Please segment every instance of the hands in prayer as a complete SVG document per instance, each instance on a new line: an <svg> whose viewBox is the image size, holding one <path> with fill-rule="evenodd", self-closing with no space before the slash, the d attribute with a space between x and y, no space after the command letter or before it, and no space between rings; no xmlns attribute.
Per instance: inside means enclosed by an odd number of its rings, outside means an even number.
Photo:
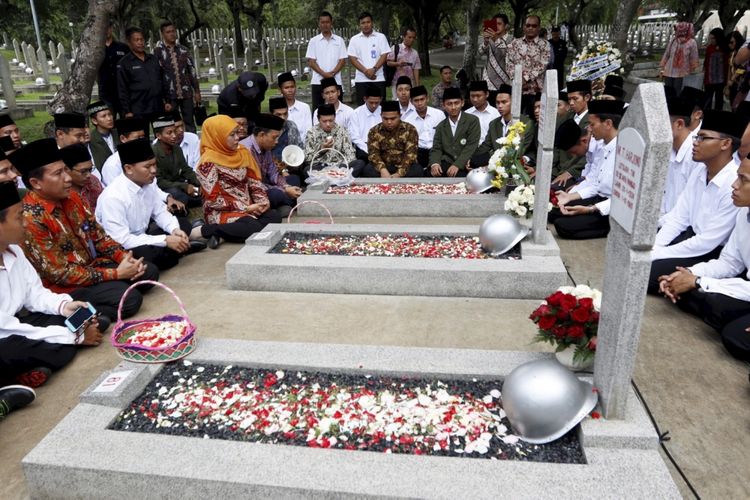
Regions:
<svg viewBox="0 0 750 500"><path fill-rule="evenodd" d="M677 270L669 275L664 275L659 277L659 291L674 303L680 298L680 295L696 288L696 276L691 273L688 269L681 267L677 267Z"/></svg>

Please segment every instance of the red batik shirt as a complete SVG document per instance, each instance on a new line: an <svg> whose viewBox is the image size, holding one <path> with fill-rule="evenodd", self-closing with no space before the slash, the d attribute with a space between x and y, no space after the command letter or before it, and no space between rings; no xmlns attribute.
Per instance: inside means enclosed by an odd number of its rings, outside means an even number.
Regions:
<svg viewBox="0 0 750 500"><path fill-rule="evenodd" d="M104 230L97 222L91 210L77 193L71 192L68 198L58 203L44 199L33 191L28 191L23 200L23 213L26 232L23 247L26 256L36 269L40 276L45 287L59 293L69 292L75 289L117 279L116 265L125 258L126 253L121 246L106 234Z"/></svg>

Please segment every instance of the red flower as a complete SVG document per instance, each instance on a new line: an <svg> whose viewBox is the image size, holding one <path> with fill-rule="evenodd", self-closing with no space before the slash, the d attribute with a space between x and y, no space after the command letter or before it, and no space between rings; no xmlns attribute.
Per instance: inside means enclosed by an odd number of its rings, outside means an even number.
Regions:
<svg viewBox="0 0 750 500"><path fill-rule="evenodd" d="M566 331L563 327L555 326L556 327L552 328L552 332L555 337L559 339L563 339L566 335Z"/></svg>
<svg viewBox="0 0 750 500"><path fill-rule="evenodd" d="M554 326L556 324L557 320L555 316L545 316L539 319L538 325L541 330L548 330Z"/></svg>
<svg viewBox="0 0 750 500"><path fill-rule="evenodd" d="M578 325L573 325L568 328L567 332L567 336L573 339L578 339L583 337L584 335L584 330L582 326Z"/></svg>
<svg viewBox="0 0 750 500"><path fill-rule="evenodd" d="M557 207L558 205L558 199L556 195L556 192L552 189L550 189L550 201L554 207Z"/></svg>
<svg viewBox="0 0 750 500"><path fill-rule="evenodd" d="M596 336L592 338L591 338L587 346L591 351L596 351L597 343L597 338Z"/></svg>
<svg viewBox="0 0 750 500"><path fill-rule="evenodd" d="M269 388L276 384L278 380L274 373L270 373L268 374L267 374L264 380L264 387Z"/></svg>
<svg viewBox="0 0 750 500"><path fill-rule="evenodd" d="M594 308L593 299L591 298L582 298L578 300L578 303L580 307L584 307L588 309L593 310Z"/></svg>
<svg viewBox="0 0 750 500"><path fill-rule="evenodd" d="M562 301L562 296L566 295L559 291L557 291L545 299L550 306L560 306Z"/></svg>
<svg viewBox="0 0 750 500"><path fill-rule="evenodd" d="M577 303L577 300L575 296L568 294L564 294L561 299L560 304L561 308L565 311L569 311L575 307Z"/></svg>
<svg viewBox="0 0 750 500"><path fill-rule="evenodd" d="M591 313L589 309L582 307L576 307L571 313L571 318L575 321L581 323L585 323L591 319Z"/></svg>
<svg viewBox="0 0 750 500"><path fill-rule="evenodd" d="M599 412L595 411L592 411L590 415L593 419L597 419L601 418L601 414Z"/></svg>

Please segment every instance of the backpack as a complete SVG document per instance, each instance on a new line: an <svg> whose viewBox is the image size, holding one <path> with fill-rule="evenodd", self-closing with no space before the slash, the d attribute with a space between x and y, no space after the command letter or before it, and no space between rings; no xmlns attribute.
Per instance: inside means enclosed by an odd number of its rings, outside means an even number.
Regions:
<svg viewBox="0 0 750 500"><path fill-rule="evenodd" d="M384 71L385 82L386 86L392 86L394 77L398 67L391 67L386 63ZM394 61L398 60L399 49L401 44L397 42L394 46Z"/></svg>

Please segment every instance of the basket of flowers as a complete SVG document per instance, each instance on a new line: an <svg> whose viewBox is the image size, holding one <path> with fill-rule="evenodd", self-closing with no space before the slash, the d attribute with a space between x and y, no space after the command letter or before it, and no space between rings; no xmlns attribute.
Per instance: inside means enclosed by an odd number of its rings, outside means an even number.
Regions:
<svg viewBox="0 0 750 500"><path fill-rule="evenodd" d="M183 304L179 298L168 286L155 281L145 280L133 284L126 291L121 299L118 309L118 317L111 336L111 341L118 355L128 361L142 363L162 363L177 360L191 353L195 348L195 336L196 326L190 321ZM149 319L141 319L123 322L121 315L123 304L129 293L136 288L145 285L151 285L159 287L169 292L179 305L182 315L173 314Z"/></svg>
<svg viewBox="0 0 750 500"><path fill-rule="evenodd" d="M507 135L496 140L501 147L495 151L490 158L487 170L495 176L491 184L498 189L509 186L519 186L531 184L531 178L525 167L523 159L520 153L521 143L527 126L522 122L518 121L510 126Z"/></svg>

